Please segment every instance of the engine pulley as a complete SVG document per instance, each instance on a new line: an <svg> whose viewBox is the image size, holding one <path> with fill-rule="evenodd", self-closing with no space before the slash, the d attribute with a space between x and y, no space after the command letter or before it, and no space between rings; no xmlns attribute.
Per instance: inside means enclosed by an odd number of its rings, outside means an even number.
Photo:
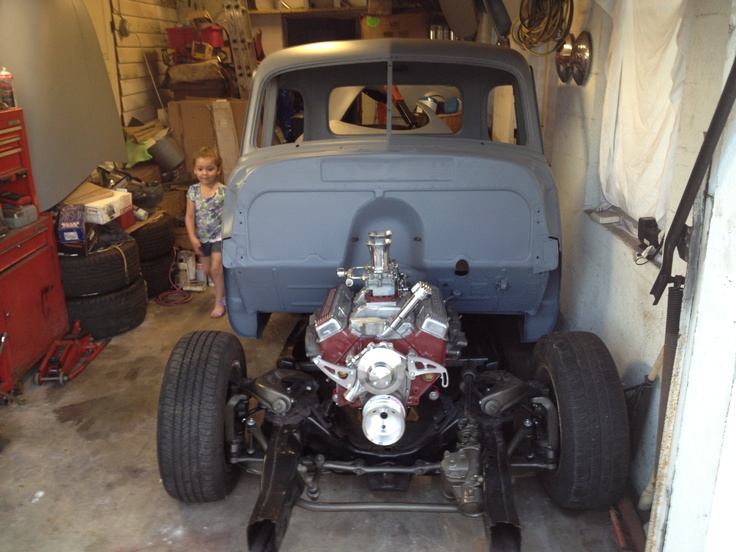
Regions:
<svg viewBox="0 0 736 552"><path fill-rule="evenodd" d="M393 396L387 395L377 395L370 398L366 403L363 409L363 418L362 427L364 434L372 443L383 446L388 446L397 442L404 434L406 410L402 402Z"/></svg>
<svg viewBox="0 0 736 552"><path fill-rule="evenodd" d="M371 344L358 359L357 372L358 379L364 389L372 394L381 394L388 395L399 390L403 393L405 389L399 389L405 384L406 358L395 350L388 344L381 344L375 347Z"/></svg>

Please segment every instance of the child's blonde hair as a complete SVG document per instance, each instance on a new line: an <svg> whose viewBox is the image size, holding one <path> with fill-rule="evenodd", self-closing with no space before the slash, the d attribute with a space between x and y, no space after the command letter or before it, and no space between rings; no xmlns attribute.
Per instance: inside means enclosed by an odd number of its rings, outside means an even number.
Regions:
<svg viewBox="0 0 736 552"><path fill-rule="evenodd" d="M196 160L200 158L209 159L213 160L217 168L220 169L222 165L222 159L219 153L215 148L207 146L201 146L196 152L193 158L193 165L196 164Z"/></svg>

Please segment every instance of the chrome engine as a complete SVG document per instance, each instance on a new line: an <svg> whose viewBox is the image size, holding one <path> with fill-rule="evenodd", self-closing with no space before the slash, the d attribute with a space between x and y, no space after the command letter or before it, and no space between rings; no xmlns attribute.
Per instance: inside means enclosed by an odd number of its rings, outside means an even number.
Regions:
<svg viewBox="0 0 736 552"><path fill-rule="evenodd" d="M448 387L448 374L444 364L448 358L457 358L462 348L467 344L457 315L445 305L438 288L421 281L408 288L406 275L400 272L395 261L389 259L392 231L370 232L367 244L370 254L370 265L337 270L344 283L330 290L320 310L311 316L306 338L307 354L319 369L335 383L333 399L337 405L362 409L362 433L374 444L386 446L396 443L404 433L408 407L417 405L420 400L437 400L443 387Z"/></svg>

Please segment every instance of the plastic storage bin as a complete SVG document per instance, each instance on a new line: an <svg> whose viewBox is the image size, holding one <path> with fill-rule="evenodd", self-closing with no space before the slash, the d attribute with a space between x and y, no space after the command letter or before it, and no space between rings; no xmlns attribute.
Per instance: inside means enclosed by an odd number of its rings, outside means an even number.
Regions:
<svg viewBox="0 0 736 552"><path fill-rule="evenodd" d="M193 27L182 27L166 28L167 35L170 48L177 49L183 49L189 47L194 42L202 42L210 44L213 48L224 47L223 30L221 26L214 25L199 31Z"/></svg>

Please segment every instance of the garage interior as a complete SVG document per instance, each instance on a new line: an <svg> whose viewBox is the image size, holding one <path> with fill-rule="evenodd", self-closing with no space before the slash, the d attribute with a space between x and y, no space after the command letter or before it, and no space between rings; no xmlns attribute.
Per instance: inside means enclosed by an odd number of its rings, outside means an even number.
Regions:
<svg viewBox="0 0 736 552"><path fill-rule="evenodd" d="M0 62L13 76L13 93L24 123L19 164L32 168L32 180L16 171L3 190L33 197L39 221L10 220L0 256L0 303L5 313L0 361L3 404L0 408L2 550L245 550L247 521L256 497L258 477L247 473L227 500L208 504L182 504L169 497L161 486L156 456L157 402L165 363L179 338L192 330L231 330L227 319L210 320L210 287L189 283L188 302L157 301L158 292L148 296L135 314L103 314L92 321L106 335L90 364L60 385L43 365L42 356L74 328L68 313L80 308L78 297L54 297L50 315L32 316L33 306L59 278L75 241L64 243L50 216L68 197L112 201L122 197L108 191L132 174L130 203L110 215L121 230L134 235L171 227L173 244L186 251L186 234L180 224L193 150L204 141L215 141L225 154L225 175L236 163L247 98L238 75L172 83L178 65L186 65L175 45L195 14L208 13L216 26L227 28L227 3L213 0L0 0ZM596 332L610 348L625 388L647 397L638 405L627 496L608 510L572 512L555 507L535 478L518 478L513 486L525 550L723 550L728 544L736 427L731 403L736 377L734 250L734 123L727 109L713 151L702 159L704 139L721 100L736 50L731 31L736 12L733 2L669 0L650 10L631 0L578 0L561 52L589 40L589 73L569 75L554 38L530 51L511 37L509 45L525 54L534 73L547 158L557 182L563 226L562 291L558 328ZM317 2L250 2L244 14L265 55L292 45L336 39L370 39L369 33L497 42L486 2L383 1ZM489 546L479 519L432 513L316 513L295 508L281 550L335 550L369 545L377 550L485 550ZM652 297L663 263L656 247L684 215L688 262L675 253L671 271L683 305L678 319L668 315L669 293ZM270 369L296 319L286 314L273 317L260 341L241 338L251 375ZM324 492L349 501L365 497L363 483L327 476ZM27 236L42 242L44 252L21 272L12 251L23 249ZM168 251L135 261L142 267L175 262ZM435 490L420 476L410 492L431 499ZM503 0L513 22L529 2ZM16 316L23 320L24 341L11 333ZM214 48L234 32L211 34ZM670 362L669 371L647 380L663 362ZM692 206L682 213L678 206L689 193ZM3 110L0 120L17 119L17 111ZM639 509L641 496L650 496L650 507ZM696 166L707 169L691 186ZM115 239L100 228L96 240ZM104 302L119 309L120 297ZM670 350L662 354L668 332ZM7 358L23 358L14 367Z"/></svg>

